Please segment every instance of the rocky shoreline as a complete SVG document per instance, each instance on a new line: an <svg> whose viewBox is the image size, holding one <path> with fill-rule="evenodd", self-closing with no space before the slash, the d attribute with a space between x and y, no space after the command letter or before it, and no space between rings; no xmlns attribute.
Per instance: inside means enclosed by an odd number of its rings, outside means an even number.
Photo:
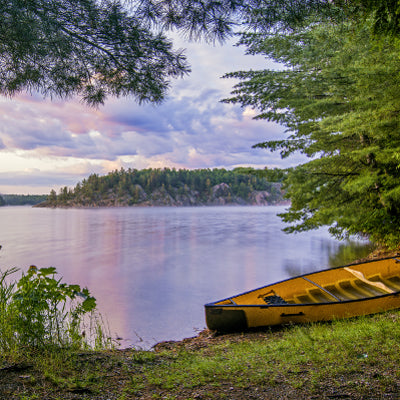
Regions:
<svg viewBox="0 0 400 400"><path fill-rule="evenodd" d="M208 193L202 193L188 188L180 189L172 188L168 190L164 187L158 188L154 190L150 193L146 193L140 185L135 185L135 191L133 194L127 193L119 194L114 191L110 191L104 194L99 195L95 193L91 196L87 196L83 194L59 201L57 198L53 199L49 198L45 201L34 206L37 207L64 208L85 208L108 207L128 207L133 206L148 207L167 206L176 207L199 206L227 206L225 205L240 206L249 205L260 206L288 204L285 200L279 183L273 184L271 191L261 191L254 190L250 192L246 199L234 194L230 186L225 183L221 183L212 187Z"/></svg>

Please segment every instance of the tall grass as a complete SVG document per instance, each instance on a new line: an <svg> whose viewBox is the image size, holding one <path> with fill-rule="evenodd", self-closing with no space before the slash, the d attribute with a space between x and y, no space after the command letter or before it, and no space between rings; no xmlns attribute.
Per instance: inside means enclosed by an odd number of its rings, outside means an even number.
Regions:
<svg viewBox="0 0 400 400"><path fill-rule="evenodd" d="M15 282L9 283L7 280L8 277L13 274L19 269L13 268L4 272L0 272L0 348L3 352L11 350L11 348L15 347L15 335L13 327L13 323L11 321L15 319L12 315L10 305L12 301L13 294L15 290Z"/></svg>
<svg viewBox="0 0 400 400"><path fill-rule="evenodd" d="M81 289L79 285L69 285L56 278L56 268L39 268L31 266L27 272L22 274L19 280L11 280L10 276L16 273L19 269L13 268L0 273L0 351L7 352L17 351L21 349L43 349L58 348L87 349L91 348L104 349L112 346L112 339L105 333L104 325L96 312L96 301L86 288Z"/></svg>

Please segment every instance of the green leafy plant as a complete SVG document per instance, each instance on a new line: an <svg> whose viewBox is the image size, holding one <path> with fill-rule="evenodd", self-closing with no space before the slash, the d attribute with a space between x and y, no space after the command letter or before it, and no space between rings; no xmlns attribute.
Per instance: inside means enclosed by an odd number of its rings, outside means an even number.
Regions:
<svg viewBox="0 0 400 400"><path fill-rule="evenodd" d="M30 266L27 272L16 282L9 283L9 276L19 270L14 268L0 274L0 319L1 323L0 332L0 347L4 350L9 350L14 346L23 346L31 348L62 347L85 348L89 347L104 348L111 343L95 315L96 301L90 294L87 288L82 288L78 285L63 284L60 279L56 279L56 269L52 267L48 268L38 268L34 266ZM89 332L85 327L89 325Z"/></svg>
<svg viewBox="0 0 400 400"><path fill-rule="evenodd" d="M95 308L96 304L95 299L90 296L88 289L82 289L77 285L69 285L55 279L56 269L52 267L39 269L35 266L31 266L18 282L12 300L12 307L15 311L15 328L18 339L24 345L42 346L47 344L64 345L79 342L79 335L77 335L81 317ZM77 298L82 298L82 302L76 302Z"/></svg>

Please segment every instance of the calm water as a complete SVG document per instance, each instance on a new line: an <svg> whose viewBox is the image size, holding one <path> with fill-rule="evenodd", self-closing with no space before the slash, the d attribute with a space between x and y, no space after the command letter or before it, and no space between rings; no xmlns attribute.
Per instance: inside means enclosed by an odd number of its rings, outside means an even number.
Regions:
<svg viewBox="0 0 400 400"><path fill-rule="evenodd" d="M287 236L281 231L283 224L276 214L283 211L284 207L145 208L63 209L37 209L29 207L1 207L0 212L0 243L3 247L0 254L0 269L16 266L25 269L32 264L42 267L54 266L67 283L75 283L88 287L98 301L99 309L109 322L111 333L124 338L123 346L133 345L148 348L161 340L175 340L192 336L205 327L203 304L293 276L330 266L345 264L367 252L366 243L356 242L345 244L332 239L326 230L322 230Z"/></svg>

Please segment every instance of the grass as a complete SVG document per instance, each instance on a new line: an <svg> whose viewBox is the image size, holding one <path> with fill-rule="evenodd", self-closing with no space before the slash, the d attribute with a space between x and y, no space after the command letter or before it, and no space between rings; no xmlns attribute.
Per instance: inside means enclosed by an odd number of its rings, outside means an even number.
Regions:
<svg viewBox="0 0 400 400"><path fill-rule="evenodd" d="M160 355L143 364L140 375L130 386L134 390L138 382L172 392L204 386L221 387L228 382L238 388L244 388L255 385L261 388L268 386L289 386L293 390L304 388L309 393L317 393L329 382L332 388L341 389L344 378L351 392L357 391L361 394L363 390L362 380L366 382L372 377L378 378L374 385L375 389L384 392L393 388L398 382L397 366L400 360L398 350L400 342L399 313L392 313L378 316L361 318L351 321L337 321L330 324L318 324L307 326L294 326L281 331L278 335L271 332L262 339L254 340L244 340L234 344L228 340L200 351L193 352L185 350L172 354ZM370 371L370 376L364 371Z"/></svg>
<svg viewBox="0 0 400 400"><path fill-rule="evenodd" d="M172 344L159 344L153 352L133 349L96 351L90 350L62 349L18 354L18 358L11 358L2 353L0 360L0 396L12 399L57 399L214 399L271 398L278 399L345 398L358 399L375 398L396 399L400 398L400 374L398 367L400 360L400 312L396 311L377 315L329 323L287 327L282 329L215 336L206 330L195 338ZM8 393L6 383L13 388Z"/></svg>

